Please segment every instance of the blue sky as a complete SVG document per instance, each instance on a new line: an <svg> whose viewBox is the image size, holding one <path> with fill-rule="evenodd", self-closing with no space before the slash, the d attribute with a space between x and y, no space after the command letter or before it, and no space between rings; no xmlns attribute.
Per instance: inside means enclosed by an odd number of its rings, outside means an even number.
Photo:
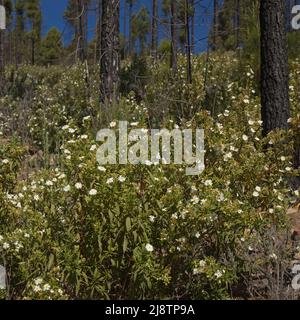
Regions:
<svg viewBox="0 0 300 320"><path fill-rule="evenodd" d="M55 26L62 32L64 32L64 42L67 43L69 42L72 36L71 30L67 28L65 22L63 18L63 13L65 9L67 4L67 0L41 0L41 4L43 15L43 34L47 33L51 27ZM196 39L198 40L196 44L196 51L202 51L206 49L207 43L205 39L199 42L199 40L207 37L209 28L211 21L212 6L213 0L202 0L198 7L196 15ZM90 39L93 35L93 33L95 26L95 18L94 13L91 12L90 16L89 33ZM138 10L140 6L145 5L151 13L151 0L138 0L135 9ZM121 0L121 32L122 32L124 23L123 22L123 14L124 0ZM161 38L167 37L168 28L161 28L160 37Z"/></svg>

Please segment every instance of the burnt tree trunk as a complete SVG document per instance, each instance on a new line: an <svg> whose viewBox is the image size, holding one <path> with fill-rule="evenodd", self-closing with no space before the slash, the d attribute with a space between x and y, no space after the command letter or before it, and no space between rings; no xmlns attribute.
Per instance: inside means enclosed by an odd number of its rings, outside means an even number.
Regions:
<svg viewBox="0 0 300 320"><path fill-rule="evenodd" d="M151 40L151 51L152 57L155 61L157 60L157 56L158 38L158 5L157 0L152 0L152 21Z"/></svg>
<svg viewBox="0 0 300 320"><path fill-rule="evenodd" d="M100 77L101 85L100 83L101 102L111 101L118 99L119 87L120 80L119 79L120 57L120 44L119 33L120 25L119 27L120 4L120 0L102 0L102 17L101 40L101 66Z"/></svg>
<svg viewBox="0 0 300 320"><path fill-rule="evenodd" d="M289 79L288 64L287 43L285 27L285 0L262 0L260 8L261 38L261 97L262 109L263 131L264 137L270 132L279 128L288 129L288 120L290 116L289 93Z"/></svg>
<svg viewBox="0 0 300 320"><path fill-rule="evenodd" d="M260 8L261 38L261 97L262 109L263 131L264 136L276 129L289 129L288 120L290 116L289 89L289 81L288 58L287 41L285 23L285 0L262 0ZM295 133L294 142L294 168L298 169L300 165L300 146L299 133ZM300 186L300 177L291 180L291 186L296 189Z"/></svg>
<svg viewBox="0 0 300 320"><path fill-rule="evenodd" d="M178 64L177 59L178 43L177 24L177 1L175 0L176 1L171 1L171 67L174 73L177 73Z"/></svg>

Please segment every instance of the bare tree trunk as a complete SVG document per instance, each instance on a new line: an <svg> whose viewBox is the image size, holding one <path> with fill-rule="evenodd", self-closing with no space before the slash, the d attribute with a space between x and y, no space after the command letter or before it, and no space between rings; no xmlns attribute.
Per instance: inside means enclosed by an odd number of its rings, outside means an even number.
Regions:
<svg viewBox="0 0 300 320"><path fill-rule="evenodd" d="M151 52L152 56L155 61L157 60L157 56L158 38L158 5L157 0L152 0L152 29L151 33L152 35L151 48Z"/></svg>
<svg viewBox="0 0 300 320"><path fill-rule="evenodd" d="M177 57L178 43L177 24L177 0L173 0L175 1L171 1L171 67L173 71L174 75L175 73L176 75L178 66Z"/></svg>
<svg viewBox="0 0 300 320"><path fill-rule="evenodd" d="M186 40L186 46L187 64L187 79L188 83L192 83L192 75L191 56L191 52L190 33L189 12L189 0L185 0L185 22Z"/></svg>
<svg viewBox="0 0 300 320"><path fill-rule="evenodd" d="M214 52L217 48L217 40L219 29L219 23L218 19L219 13L219 5L218 0L214 0L214 4L213 9L214 10L213 17L213 34L212 45L212 49Z"/></svg>
<svg viewBox="0 0 300 320"><path fill-rule="evenodd" d="M111 102L118 99L120 79L119 81L120 55L119 23L120 7L120 0L102 0L102 17L101 40L101 69L100 73L101 83L100 85L101 101L104 102L107 100Z"/></svg>

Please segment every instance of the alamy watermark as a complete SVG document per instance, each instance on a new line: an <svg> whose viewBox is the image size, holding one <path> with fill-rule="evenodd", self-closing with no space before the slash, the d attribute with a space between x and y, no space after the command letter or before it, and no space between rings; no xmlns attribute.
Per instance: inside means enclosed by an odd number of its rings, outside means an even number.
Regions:
<svg viewBox="0 0 300 320"><path fill-rule="evenodd" d="M297 30L299 30L300 28L300 5L296 5L292 7L292 15L293 15L291 23L292 29Z"/></svg>
<svg viewBox="0 0 300 320"><path fill-rule="evenodd" d="M112 129L102 129L97 134L97 141L102 143L97 152L97 160L100 165L113 164L120 164L124 165L129 164L135 165L139 164L152 165L165 164L163 165L175 164L180 165L185 164L190 166L186 168L186 175L197 175L203 172L205 167L204 160L204 130L200 129L193 130L188 128L183 130L177 129L170 130L166 129L154 129L150 130L146 129L133 129L128 132L128 121L120 121L118 130Z"/></svg>
<svg viewBox="0 0 300 320"><path fill-rule="evenodd" d="M6 287L6 273L5 266L4 268L1 264L0 267L0 290L3 289L7 288Z"/></svg>

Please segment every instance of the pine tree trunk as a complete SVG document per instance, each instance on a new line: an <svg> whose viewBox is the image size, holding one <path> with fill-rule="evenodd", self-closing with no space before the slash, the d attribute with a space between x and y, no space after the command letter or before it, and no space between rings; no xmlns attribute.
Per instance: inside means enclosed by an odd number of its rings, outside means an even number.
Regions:
<svg viewBox="0 0 300 320"><path fill-rule="evenodd" d="M219 12L219 5L218 0L214 0L213 11L214 9L213 18L213 30L212 49L214 52L217 48L217 40L219 29L219 24L218 20Z"/></svg>
<svg viewBox="0 0 300 320"><path fill-rule="evenodd" d="M151 52L152 56L155 61L157 60L157 56L158 38L158 20L157 22L158 16L158 5L157 0L152 0L152 22L151 39L152 37L151 46Z"/></svg>
<svg viewBox="0 0 300 320"><path fill-rule="evenodd" d="M187 79L188 83L192 83L192 75L191 56L191 52L190 33L189 12L189 0L185 0L185 22L186 40L186 47L187 65Z"/></svg>
<svg viewBox="0 0 300 320"><path fill-rule="evenodd" d="M195 9L195 0L192 0L191 3L191 4L193 11L191 18L192 22L191 23L191 43L192 49L191 47L191 52L194 53L195 47L195 12L196 14Z"/></svg>
<svg viewBox="0 0 300 320"><path fill-rule="evenodd" d="M130 1L129 8L129 53L132 57L133 51L133 47L132 30L132 20L133 10L133 6L132 1Z"/></svg>
<svg viewBox="0 0 300 320"><path fill-rule="evenodd" d="M101 0L98 0L97 3L97 19L96 42L96 60L98 64L100 62L100 58L101 42L101 17L102 5Z"/></svg>
<svg viewBox="0 0 300 320"><path fill-rule="evenodd" d="M104 102L107 100L111 102L118 99L119 87L120 49L119 30L120 0L102 0L102 17L101 40L101 69L100 73L101 83L100 85L101 101Z"/></svg>
<svg viewBox="0 0 300 320"><path fill-rule="evenodd" d="M87 2L84 0L77 0L77 6L78 26L78 36L77 41L78 59L82 62L84 62L86 58L86 35L87 7Z"/></svg>
<svg viewBox="0 0 300 320"><path fill-rule="evenodd" d="M287 43L285 27L285 0L263 0L261 3L260 12L261 34L261 90L263 131L264 137L270 132L278 128L288 128L287 120L290 118L289 92L289 79L288 66Z"/></svg>
<svg viewBox="0 0 300 320"><path fill-rule="evenodd" d="M176 1L171 1L171 67L173 71L174 74L176 74L178 65L177 60L178 40L177 27L177 1L175 0Z"/></svg>

